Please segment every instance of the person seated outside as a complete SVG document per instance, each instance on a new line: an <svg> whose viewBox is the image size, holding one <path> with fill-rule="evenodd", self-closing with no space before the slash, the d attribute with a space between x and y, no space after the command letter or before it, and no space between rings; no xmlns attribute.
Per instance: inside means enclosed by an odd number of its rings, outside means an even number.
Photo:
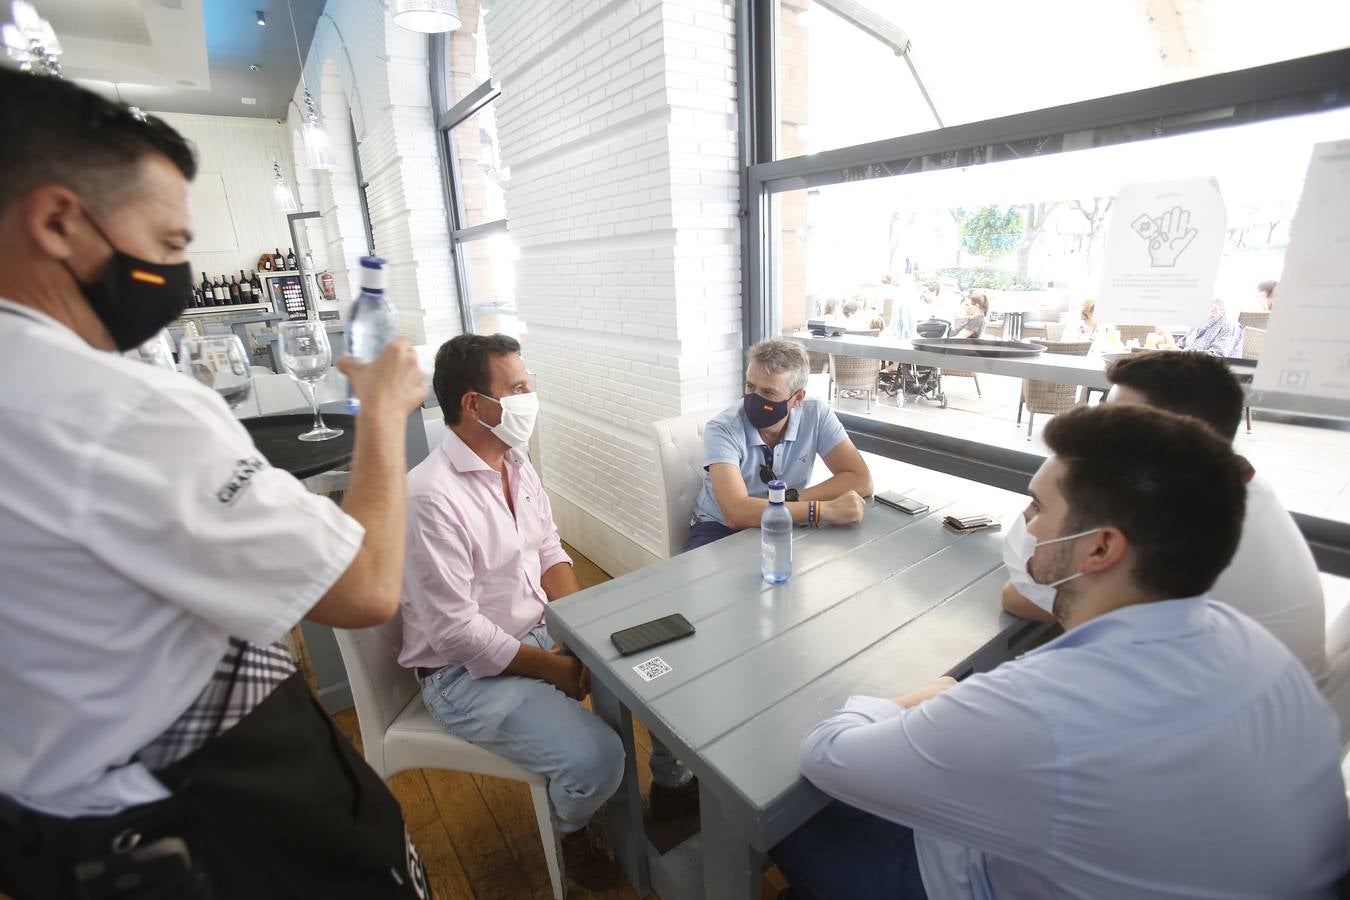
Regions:
<svg viewBox="0 0 1350 900"><path fill-rule="evenodd" d="M1066 328L1062 337L1064 341L1084 342L1084 341L1096 343L1098 339L1099 326L1095 318L1095 299L1089 298L1084 300L1080 308L1078 320Z"/></svg>
<svg viewBox="0 0 1350 900"><path fill-rule="evenodd" d="M982 292L972 290L967 293L964 299L963 310L967 318L957 331L952 337L961 339L980 338L986 325L989 304L987 295Z"/></svg>
<svg viewBox="0 0 1350 900"><path fill-rule="evenodd" d="M810 365L804 347L792 341L771 338L749 348L744 398L708 422L704 432L705 463L702 488L697 498L685 550L695 549L747 528L757 528L767 503L769 481L782 480L788 489L786 506L797 525L850 524L863 519L863 497L871 494L871 476L865 461L828 405L805 394ZM833 476L809 488L818 454Z"/></svg>
<svg viewBox="0 0 1350 900"><path fill-rule="evenodd" d="M433 386L448 427L441 445L407 475L407 546L402 595L403 639L399 663L417 672L423 701L433 718L450 732L548 778L550 803L559 821L567 875L580 886L597 891L617 883L620 875L590 819L617 788L625 765L622 744L612 728L578 705L589 691L589 674L577 658L553 643L543 622L545 605L578 591L578 582L562 545L539 477L521 450L531 437L539 403L513 337L465 334L444 343L436 354ZM668 751L652 740L652 819L665 821L694 815L698 785Z"/></svg>
<svg viewBox="0 0 1350 900"><path fill-rule="evenodd" d="M1266 280L1257 284L1257 298L1260 305L1260 309L1267 312L1273 311L1275 292L1279 282L1272 280Z"/></svg>
<svg viewBox="0 0 1350 900"><path fill-rule="evenodd" d="M1206 353L1213 356L1231 358L1240 357L1243 337L1241 326L1228 317L1224 302L1216 299L1209 309L1207 322L1190 330L1178 341L1174 341L1170 333L1158 326L1154 330L1159 336L1158 350L1183 350Z"/></svg>
<svg viewBox="0 0 1350 900"><path fill-rule="evenodd" d="M1237 551L1210 591L1210 595L1262 624L1302 662L1320 688L1327 680L1325 605L1322 585L1314 558L1299 529L1265 477L1248 467L1245 516ZM1233 442L1240 426L1245 398L1240 384L1220 359L1202 354L1178 354L1156 351L1131 354L1114 362L1106 372L1112 386L1105 401L1109 404L1139 404L1195 417L1228 442ZM1011 582L1004 587L1003 608L1023 618L1051 621L1051 612L1020 595ZM1192 515L1193 524L1202 528L1205 518Z"/></svg>
<svg viewBox="0 0 1350 900"><path fill-rule="evenodd" d="M826 299L822 310L822 317L829 319L837 319L841 317L841 301L836 297L831 297Z"/></svg>
<svg viewBox="0 0 1350 900"><path fill-rule="evenodd" d="M879 313L875 313L872 317L868 325L868 329L879 334L885 331L886 327L886 321Z"/></svg>
<svg viewBox="0 0 1350 900"><path fill-rule="evenodd" d="M843 303L842 310L842 314L845 321L852 325L854 324L863 308L862 302L857 299L849 299Z"/></svg>
<svg viewBox="0 0 1350 900"><path fill-rule="evenodd" d="M942 294L942 287L938 281L932 280L921 283L919 295L919 301L914 312L914 319L916 323L931 319L940 319L951 322L952 317L950 308Z"/></svg>
<svg viewBox="0 0 1350 900"><path fill-rule="evenodd" d="M770 851L798 898L1061 898L1330 897L1349 860L1350 833L1336 716L1288 649L1252 620L1206 594L1238 546L1244 507L1244 466L1224 440L1192 418L1135 405L1111 404L1076 408L1053 419L1043 434L1052 453L1031 480L1031 504L1007 526L1003 555L1016 580L1051 609L1066 633L1038 648L959 683L948 677L890 699L855 696L804 736L800 753L801 773L835 801ZM1196 518L1195 496L1204 496L1203 518Z"/></svg>

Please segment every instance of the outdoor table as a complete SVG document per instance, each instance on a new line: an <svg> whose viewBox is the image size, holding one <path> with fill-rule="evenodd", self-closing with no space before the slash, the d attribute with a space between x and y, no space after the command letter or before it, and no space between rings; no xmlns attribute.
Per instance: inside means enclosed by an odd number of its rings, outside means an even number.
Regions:
<svg viewBox="0 0 1350 900"><path fill-rule="evenodd" d="M897 488L930 504L929 513L911 517L870 500L860 525L795 530L793 577L774 587L761 580L759 530L749 530L552 603L545 612L550 634L579 656L592 673L593 709L618 731L628 756L622 784L608 804L609 828L617 858L640 896L653 888L664 898L758 898L766 851L822 808L828 798L798 774L798 748L804 733L855 693L891 697L948 673L959 677L992 667L1023 649L1050 626L1021 620L1002 612L1001 529L959 536L941 525L943 515L986 512L1008 522L1025 507L1026 497L890 460L873 468L876 489ZM699 778L702 831L662 856L643 833L631 714L642 720ZM678 611L697 628L693 636L627 657L619 657L609 634Z"/></svg>

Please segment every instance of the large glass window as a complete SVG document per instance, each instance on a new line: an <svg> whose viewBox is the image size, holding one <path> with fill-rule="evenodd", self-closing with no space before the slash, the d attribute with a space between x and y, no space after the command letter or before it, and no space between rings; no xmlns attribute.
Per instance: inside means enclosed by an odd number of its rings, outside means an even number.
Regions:
<svg viewBox="0 0 1350 900"><path fill-rule="evenodd" d="M459 9L463 25L456 33L431 36L432 86L440 131L452 249L465 330L483 333L500 332L519 336L520 326L516 313L514 287L515 249L508 232L504 187L511 173L501 165L494 102L500 92L491 78L488 49L479 3L462 0Z"/></svg>
<svg viewBox="0 0 1350 900"><path fill-rule="evenodd" d="M779 0L776 50L779 127L778 158L784 158L1087 100L1334 50L1350 44L1350 5L1304 0L1273 4L1232 0L1215 3L1142 2L1138 0L1030 0L1018 3L996 0L955 3L897 3L892 0Z"/></svg>
<svg viewBox="0 0 1350 900"><path fill-rule="evenodd" d="M1232 355L1260 359L1260 339L1281 310L1258 293L1258 283L1280 280L1291 226L1314 144L1350 137L1350 108L1223 129L1073 152L786 191L772 195L776 218L776 300L782 333L800 335L808 320L824 318L853 332L912 339L918 323L933 317L951 322L954 333L969 316L964 295L977 290L989 301L985 338L1002 338L1016 313L1023 340L1078 341L1085 356L1128 352L1131 340L1144 347L1182 337L1205 322L1095 321L1084 325L1083 305L1094 302L1101 280L1108 223L1121 185L1201 176L1216 179L1226 209L1227 227L1214 293L1228 319L1243 329ZM1090 399L1085 391L963 369L959 358L939 374L906 370L878 379L879 359L860 375L850 360L835 360L830 397L837 409L923 430L1010 449L1046 453L1040 430L1051 413ZM1239 431L1237 446L1270 480L1291 510L1350 521L1350 429L1345 422L1266 413Z"/></svg>

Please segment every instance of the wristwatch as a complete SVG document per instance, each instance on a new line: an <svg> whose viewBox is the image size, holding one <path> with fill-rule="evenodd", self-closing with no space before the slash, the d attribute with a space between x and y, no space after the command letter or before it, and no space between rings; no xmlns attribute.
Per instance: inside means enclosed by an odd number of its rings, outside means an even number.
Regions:
<svg viewBox="0 0 1350 900"><path fill-rule="evenodd" d="M785 492L784 498L786 502L797 502L799 499L799 492L797 489L787 488Z"/></svg>

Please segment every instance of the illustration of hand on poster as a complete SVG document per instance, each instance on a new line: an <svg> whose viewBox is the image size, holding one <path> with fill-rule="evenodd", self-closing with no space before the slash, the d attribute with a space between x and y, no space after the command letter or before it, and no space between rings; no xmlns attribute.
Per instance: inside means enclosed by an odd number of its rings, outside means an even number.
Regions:
<svg viewBox="0 0 1350 900"><path fill-rule="evenodd" d="M1105 323L1195 327L1206 320L1213 295L1226 229L1226 211L1216 178L1196 178L1171 181L1122 185L1108 223L1101 286L1098 294L1096 318Z"/></svg>

